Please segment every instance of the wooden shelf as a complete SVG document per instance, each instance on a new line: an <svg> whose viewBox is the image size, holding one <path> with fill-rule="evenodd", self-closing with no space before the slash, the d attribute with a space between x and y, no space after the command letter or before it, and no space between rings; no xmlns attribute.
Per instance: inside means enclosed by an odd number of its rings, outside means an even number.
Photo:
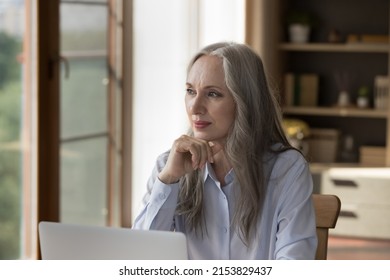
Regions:
<svg viewBox="0 0 390 280"><path fill-rule="evenodd" d="M282 110L284 114L295 115L308 115L319 116L342 117L353 117L376 118L381 118L386 119L388 112L385 110L364 109L352 108L342 108L336 107L332 108L326 107L283 107Z"/></svg>
<svg viewBox="0 0 390 280"><path fill-rule="evenodd" d="M291 43L283 43L279 45L279 50L290 51L313 52L351 52L355 53L357 52L380 53L388 53L390 49L390 44L358 43L333 44L329 43L307 43L303 44Z"/></svg>
<svg viewBox="0 0 390 280"><path fill-rule="evenodd" d="M309 167L312 174L319 174L332 168L353 168L366 167L364 166L363 166L359 163L324 163L312 162L314 163L310 163Z"/></svg>

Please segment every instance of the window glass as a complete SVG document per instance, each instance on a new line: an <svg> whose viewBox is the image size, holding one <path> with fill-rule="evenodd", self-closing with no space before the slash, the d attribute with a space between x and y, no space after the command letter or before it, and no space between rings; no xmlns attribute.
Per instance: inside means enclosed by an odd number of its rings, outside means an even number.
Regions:
<svg viewBox="0 0 390 280"><path fill-rule="evenodd" d="M107 142L106 137L100 137L81 141L67 142L62 144L61 149L61 203L60 220L63 222L99 225L105 226L107 212L106 203L106 188L107 180L106 176L107 148Z"/></svg>
<svg viewBox="0 0 390 280"><path fill-rule="evenodd" d="M96 51L100 51L100 54L106 50L107 46L107 5L92 5L68 3L62 1L60 12L61 14L60 18L61 34L61 52L70 52L75 55L79 54L80 55L86 53L78 53L75 51L88 51L88 55L96 54Z"/></svg>
<svg viewBox="0 0 390 280"><path fill-rule="evenodd" d="M68 61L70 72L69 77L65 77L65 73L62 75L61 82L61 139L65 140L69 138L88 136L92 134L99 134L106 133L107 127L107 100L107 88L106 84L107 74L107 67L105 58L69 58Z"/></svg>
<svg viewBox="0 0 390 280"><path fill-rule="evenodd" d="M0 1L0 259L19 259L21 254L22 234L22 210L23 189L24 157L22 147L24 125L28 126L28 124L24 124L23 108L25 97L23 90L23 56L24 16L24 1Z"/></svg>
<svg viewBox="0 0 390 280"><path fill-rule="evenodd" d="M107 128L108 109L107 102L107 13L107 5L98 1L88 1L92 3L84 3L87 1L62 1L60 8L60 24L61 54L64 62L61 68L61 83L60 94L61 122L60 191L60 199L61 203L60 216L62 222L105 225L107 216L107 172L108 168L107 149L107 141L108 137Z"/></svg>

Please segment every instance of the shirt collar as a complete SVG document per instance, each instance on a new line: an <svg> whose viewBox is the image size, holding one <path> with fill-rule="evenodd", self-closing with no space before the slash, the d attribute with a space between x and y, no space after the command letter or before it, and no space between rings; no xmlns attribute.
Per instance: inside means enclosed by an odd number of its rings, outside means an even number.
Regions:
<svg viewBox="0 0 390 280"><path fill-rule="evenodd" d="M207 162L204 169L203 180L205 182L209 176L214 182L219 182L216 176L212 166L209 162ZM234 179L234 171L235 170L231 169L224 178L225 180L226 185L230 184Z"/></svg>

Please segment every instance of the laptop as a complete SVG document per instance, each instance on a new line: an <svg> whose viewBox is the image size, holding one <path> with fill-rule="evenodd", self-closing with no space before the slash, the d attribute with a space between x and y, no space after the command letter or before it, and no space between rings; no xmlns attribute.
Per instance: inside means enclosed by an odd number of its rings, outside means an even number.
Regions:
<svg viewBox="0 0 390 280"><path fill-rule="evenodd" d="M185 235L179 232L160 231L152 230L137 230L133 229L70 224L43 221L39 223L39 238L42 260L184 260L188 259L186 240Z"/></svg>

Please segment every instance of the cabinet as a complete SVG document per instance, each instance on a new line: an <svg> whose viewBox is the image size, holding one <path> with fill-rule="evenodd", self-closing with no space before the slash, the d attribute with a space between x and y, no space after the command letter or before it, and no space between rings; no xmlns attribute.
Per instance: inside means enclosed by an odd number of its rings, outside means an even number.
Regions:
<svg viewBox="0 0 390 280"><path fill-rule="evenodd" d="M332 230L332 234L337 235L372 238L390 238L390 211L390 168L333 168L322 172L321 193L327 193L334 194L338 196L342 202L342 206L336 228Z"/></svg>
<svg viewBox="0 0 390 280"><path fill-rule="evenodd" d="M259 0L247 0L247 42L260 53L271 81L271 87L276 88L281 96L283 113L286 118L298 118L308 123L310 127L324 129L334 129L340 132L339 143L339 155L335 160L336 166L341 162L348 166L359 166L360 148L368 146L383 147L384 159L380 166L390 166L390 99L387 100L387 109L376 109L374 102L374 81L377 76L388 76L390 45L389 41L383 41L389 34L389 16L390 4L388 0L330 0L326 1L316 0L309 1L299 0L279 0L273 1ZM286 73L291 73L299 75L310 73L319 77L316 105L308 106L295 106L286 101L288 92L285 77ZM309 42L305 43L290 43L286 22L289 13L294 10L305 11L316 17L316 23L312 29ZM362 109L356 106L358 92L361 87L367 87L369 91L369 107ZM355 156L348 160L340 156L344 141L347 137L353 140L353 152ZM348 106L337 106L340 92L346 86L351 104ZM337 29L340 40L336 42L329 42L329 35ZM350 42L354 38L366 38L364 42ZM382 37L382 41L374 41Z"/></svg>

